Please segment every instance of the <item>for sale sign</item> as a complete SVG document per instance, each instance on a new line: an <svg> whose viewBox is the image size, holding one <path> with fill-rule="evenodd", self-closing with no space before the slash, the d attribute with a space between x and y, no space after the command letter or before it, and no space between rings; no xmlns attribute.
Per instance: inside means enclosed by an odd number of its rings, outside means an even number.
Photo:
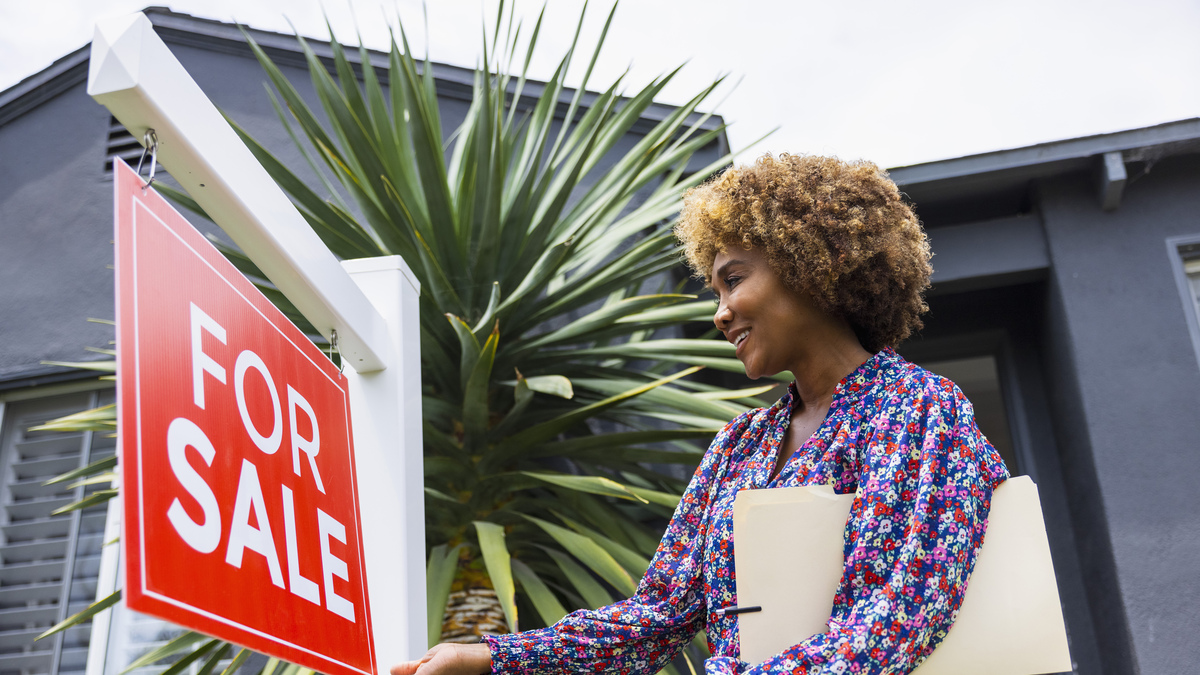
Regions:
<svg viewBox="0 0 1200 675"><path fill-rule="evenodd" d="M321 351L159 195L119 160L115 172L119 406L126 576L124 595L129 607L325 673L341 675L375 673L346 379Z"/></svg>

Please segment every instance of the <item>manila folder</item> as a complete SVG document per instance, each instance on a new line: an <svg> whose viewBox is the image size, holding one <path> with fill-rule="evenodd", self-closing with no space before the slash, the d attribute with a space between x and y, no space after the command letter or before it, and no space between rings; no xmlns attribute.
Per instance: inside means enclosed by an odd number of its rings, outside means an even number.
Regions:
<svg viewBox="0 0 1200 675"><path fill-rule="evenodd" d="M946 638L914 673L918 675L1031 675L1072 670L1059 598L1036 486L1027 476L1011 478L995 490L984 541L958 615ZM763 611L738 615L742 661L757 664L817 633L826 631L834 597L842 576L844 531L854 494L838 495L828 485L739 491L734 507L735 570L739 607L761 606Z"/></svg>

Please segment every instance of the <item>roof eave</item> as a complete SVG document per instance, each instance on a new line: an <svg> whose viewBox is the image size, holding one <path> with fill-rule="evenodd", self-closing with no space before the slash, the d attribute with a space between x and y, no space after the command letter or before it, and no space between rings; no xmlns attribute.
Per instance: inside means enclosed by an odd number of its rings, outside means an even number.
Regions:
<svg viewBox="0 0 1200 675"><path fill-rule="evenodd" d="M84 46L57 60L50 66L24 79L12 87L0 92L0 127L73 87L87 81L90 44Z"/></svg>
<svg viewBox="0 0 1200 675"><path fill-rule="evenodd" d="M1200 118L1192 118L1143 128L1047 143L889 169L889 175L902 188L942 183L973 183L996 174L1034 178L1043 177L1091 167L1096 158L1112 152L1121 152L1127 162L1200 150Z"/></svg>

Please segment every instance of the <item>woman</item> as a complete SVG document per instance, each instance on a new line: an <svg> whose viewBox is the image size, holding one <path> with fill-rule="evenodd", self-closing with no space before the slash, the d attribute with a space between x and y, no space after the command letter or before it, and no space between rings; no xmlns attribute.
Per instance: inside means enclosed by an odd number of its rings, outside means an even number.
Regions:
<svg viewBox="0 0 1200 675"><path fill-rule="evenodd" d="M715 292L718 304L714 320L753 379L788 370L795 378L785 395L771 407L749 411L733 420L717 435L694 476L634 597L609 607L572 613L550 628L487 638L481 645L438 645L420 661L396 665L392 675L462 673L658 672L699 630L705 630L713 657L705 663L708 674L757 673L908 673L932 651L951 626L984 534L992 490L1008 476L1000 456L976 428L971 405L954 384L903 360L892 348L917 328L930 273L928 244L916 218L890 179L872 163L817 157L767 155L752 166L733 169L686 194L677 230L691 266ZM811 637L759 665L738 661L737 616L719 616L714 610L736 605L732 541L732 505L738 490L829 483L839 493L857 492L846 528L845 570L826 632Z"/></svg>

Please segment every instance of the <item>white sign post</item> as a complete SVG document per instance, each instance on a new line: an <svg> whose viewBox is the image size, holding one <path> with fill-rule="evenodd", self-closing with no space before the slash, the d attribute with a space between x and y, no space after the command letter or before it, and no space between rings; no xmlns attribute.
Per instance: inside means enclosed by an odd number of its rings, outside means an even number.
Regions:
<svg viewBox="0 0 1200 675"><path fill-rule="evenodd" d="M376 657L381 672L400 660L418 657L427 648L419 340L416 322L419 283L399 256L338 262L154 31L146 15L139 13L98 23L92 45L88 93L107 108L137 139L153 128L158 140L158 160L319 331L328 336L336 329L349 381L361 515Z"/></svg>

